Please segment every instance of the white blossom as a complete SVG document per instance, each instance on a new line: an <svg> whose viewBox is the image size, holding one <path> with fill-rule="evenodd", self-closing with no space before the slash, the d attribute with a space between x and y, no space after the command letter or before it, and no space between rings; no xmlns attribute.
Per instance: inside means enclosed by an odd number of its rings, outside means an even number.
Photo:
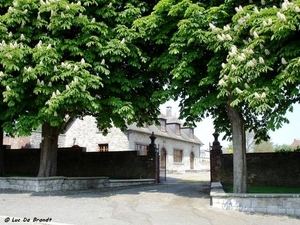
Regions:
<svg viewBox="0 0 300 225"><path fill-rule="evenodd" d="M85 64L85 61L83 57L81 60L81 64Z"/></svg>
<svg viewBox="0 0 300 225"><path fill-rule="evenodd" d="M235 9L237 13L243 11L243 10L242 6L238 6L240 7L235 7Z"/></svg>
<svg viewBox="0 0 300 225"><path fill-rule="evenodd" d="M112 6L112 2L110 2L108 6L110 9Z"/></svg>
<svg viewBox="0 0 300 225"><path fill-rule="evenodd" d="M70 90L70 89L69 85L66 85L66 90Z"/></svg>
<svg viewBox="0 0 300 225"><path fill-rule="evenodd" d="M69 69L71 69L71 64L67 64L67 69L71 70Z"/></svg>
<svg viewBox="0 0 300 225"><path fill-rule="evenodd" d="M41 83L39 79L37 79L37 84L40 84Z"/></svg>
<svg viewBox="0 0 300 225"><path fill-rule="evenodd" d="M223 69L227 66L225 65L227 64L223 63L221 65Z"/></svg>
<svg viewBox="0 0 300 225"><path fill-rule="evenodd" d="M38 12L37 19L37 20L41 20L40 12L39 14Z"/></svg>
<svg viewBox="0 0 300 225"><path fill-rule="evenodd" d="M229 31L230 30L230 26L228 25L227 25L223 27L224 31Z"/></svg>
<svg viewBox="0 0 300 225"><path fill-rule="evenodd" d="M94 17L91 21L91 23L95 23L96 21L96 19Z"/></svg>
<svg viewBox="0 0 300 225"><path fill-rule="evenodd" d="M81 5L81 1L79 1L78 0L77 5Z"/></svg>
<svg viewBox="0 0 300 225"><path fill-rule="evenodd" d="M52 82L49 82L48 85L50 87L52 87Z"/></svg>
<svg viewBox="0 0 300 225"><path fill-rule="evenodd" d="M219 34L218 33L217 37L220 41L224 41L224 38Z"/></svg>
<svg viewBox="0 0 300 225"><path fill-rule="evenodd" d="M246 58L242 55L239 55L237 58L238 61L244 61L245 59Z"/></svg>
<svg viewBox="0 0 300 225"><path fill-rule="evenodd" d="M260 49L263 49L264 47L264 45L260 43Z"/></svg>
<svg viewBox="0 0 300 225"><path fill-rule="evenodd" d="M259 38L259 36L255 30L253 33L254 38Z"/></svg>
<svg viewBox="0 0 300 225"><path fill-rule="evenodd" d="M57 66L54 66L54 71L57 72L58 70Z"/></svg>
<svg viewBox="0 0 300 225"><path fill-rule="evenodd" d="M42 0L40 0L40 4L43 5L45 5L45 2Z"/></svg>
<svg viewBox="0 0 300 225"><path fill-rule="evenodd" d="M44 85L44 81L43 80L39 83L43 86Z"/></svg>
<svg viewBox="0 0 300 225"><path fill-rule="evenodd" d="M4 75L3 71L0 71L0 77L3 77Z"/></svg>
<svg viewBox="0 0 300 225"><path fill-rule="evenodd" d="M102 59L101 64L104 65L105 63L105 59Z"/></svg>
<svg viewBox="0 0 300 225"><path fill-rule="evenodd" d="M261 0L261 4L264 5L266 4L265 0Z"/></svg>
<svg viewBox="0 0 300 225"><path fill-rule="evenodd" d="M25 37L23 33L20 35L20 40L25 40Z"/></svg>
<svg viewBox="0 0 300 225"><path fill-rule="evenodd" d="M8 59L12 59L12 55L8 53L5 55Z"/></svg>
<svg viewBox="0 0 300 225"><path fill-rule="evenodd" d="M217 30L216 26L214 24L210 23L209 22L209 26L210 28L213 32Z"/></svg>
<svg viewBox="0 0 300 225"><path fill-rule="evenodd" d="M295 10L298 14L300 12L300 8L297 6L296 5Z"/></svg>
<svg viewBox="0 0 300 225"><path fill-rule="evenodd" d="M14 7L18 7L18 2L16 1L14 1L13 4Z"/></svg>
<svg viewBox="0 0 300 225"><path fill-rule="evenodd" d="M220 79L222 80L219 80L218 85L221 86L225 86L226 85L226 81L225 83L224 79Z"/></svg>
<svg viewBox="0 0 300 225"><path fill-rule="evenodd" d="M11 89L7 84L6 89L8 91L12 90Z"/></svg>
<svg viewBox="0 0 300 225"><path fill-rule="evenodd" d="M237 69L235 65L233 64L232 63L231 68L232 70L236 70Z"/></svg>
<svg viewBox="0 0 300 225"><path fill-rule="evenodd" d="M257 60L253 58L253 59L247 62L247 67L255 67L257 63L256 61Z"/></svg>
<svg viewBox="0 0 300 225"><path fill-rule="evenodd" d="M40 39L37 45L37 46L39 50L42 46L42 41Z"/></svg>
<svg viewBox="0 0 300 225"><path fill-rule="evenodd" d="M283 2L281 7L282 9L282 10L286 11L288 9L287 4L286 2Z"/></svg>
<svg viewBox="0 0 300 225"><path fill-rule="evenodd" d="M56 117L58 116L58 115L56 111L54 113L55 118Z"/></svg>
<svg viewBox="0 0 300 225"><path fill-rule="evenodd" d="M256 91L254 94L255 98L260 98L260 96Z"/></svg>
<svg viewBox="0 0 300 225"><path fill-rule="evenodd" d="M23 14L27 14L28 13L28 9L25 9L23 12Z"/></svg>
<svg viewBox="0 0 300 225"><path fill-rule="evenodd" d="M70 9L69 5L66 5L66 10L70 10Z"/></svg>
<svg viewBox="0 0 300 225"><path fill-rule="evenodd" d="M260 64L264 64L265 63L263 58L261 57L259 57L259 62Z"/></svg>
<svg viewBox="0 0 300 225"><path fill-rule="evenodd" d="M285 15L281 13L278 11L277 14L278 19L285 21L286 21L286 19Z"/></svg>
<svg viewBox="0 0 300 225"><path fill-rule="evenodd" d="M41 60L39 64L42 66L43 66L43 61Z"/></svg>
<svg viewBox="0 0 300 225"><path fill-rule="evenodd" d="M268 49L265 49L265 53L266 55L270 55L270 53Z"/></svg>
<svg viewBox="0 0 300 225"><path fill-rule="evenodd" d="M283 56L281 59L282 64L286 65L287 63L287 62Z"/></svg>
<svg viewBox="0 0 300 225"><path fill-rule="evenodd" d="M246 83L244 84L246 89L249 89L251 87Z"/></svg>
<svg viewBox="0 0 300 225"><path fill-rule="evenodd" d="M10 37L12 37L13 36L11 30L8 35Z"/></svg>
<svg viewBox="0 0 300 225"><path fill-rule="evenodd" d="M60 95L61 94L59 90L56 90L56 95Z"/></svg>
<svg viewBox="0 0 300 225"><path fill-rule="evenodd" d="M120 43L123 44L125 43L125 39L124 37Z"/></svg>
<svg viewBox="0 0 300 225"><path fill-rule="evenodd" d="M252 40L249 36L248 41L250 44L252 41Z"/></svg>
<svg viewBox="0 0 300 225"><path fill-rule="evenodd" d="M261 98L266 98L266 93L264 91L261 95Z"/></svg>
<svg viewBox="0 0 300 225"><path fill-rule="evenodd" d="M268 25L272 25L272 19L270 17L268 20Z"/></svg>
<svg viewBox="0 0 300 225"><path fill-rule="evenodd" d="M79 13L79 16L77 17L81 18L83 16L82 13Z"/></svg>
<svg viewBox="0 0 300 225"><path fill-rule="evenodd" d="M80 68L76 65L75 64L74 71L75 72L77 72L79 69Z"/></svg>
<svg viewBox="0 0 300 225"><path fill-rule="evenodd" d="M52 10L51 11L51 15L50 13L51 17L56 15L56 11Z"/></svg>
<svg viewBox="0 0 300 225"><path fill-rule="evenodd" d="M47 50L50 50L52 48L50 43L47 47Z"/></svg>
<svg viewBox="0 0 300 225"><path fill-rule="evenodd" d="M225 36L227 40L231 41L232 39L232 37L228 34L225 35Z"/></svg>
<svg viewBox="0 0 300 225"><path fill-rule="evenodd" d="M254 10L255 13L259 13L259 9L258 11L257 7L255 7Z"/></svg>
<svg viewBox="0 0 300 225"><path fill-rule="evenodd" d="M243 42L246 46L248 43L249 42L243 39Z"/></svg>
<svg viewBox="0 0 300 225"><path fill-rule="evenodd" d="M238 94L242 94L244 92L241 90L237 87L236 86L236 91Z"/></svg>

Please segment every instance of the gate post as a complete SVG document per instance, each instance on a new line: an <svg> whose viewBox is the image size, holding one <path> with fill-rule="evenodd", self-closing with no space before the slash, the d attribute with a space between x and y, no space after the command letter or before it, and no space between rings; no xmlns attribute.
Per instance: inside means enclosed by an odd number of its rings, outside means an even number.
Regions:
<svg viewBox="0 0 300 225"><path fill-rule="evenodd" d="M159 154L157 150L157 148L155 142L156 136L154 136L154 132L153 131L150 137L149 137L151 140L151 144L149 144L148 151L148 155L147 153L149 166L150 172L150 177L155 179L156 183L158 183L160 182L159 177Z"/></svg>
<svg viewBox="0 0 300 225"><path fill-rule="evenodd" d="M217 182L221 181L220 178L221 178L220 175L219 175L222 164L222 147L219 142L218 139L219 134L215 132L215 133L211 134L213 135L215 140L214 141L210 151L210 168L211 178L211 182Z"/></svg>

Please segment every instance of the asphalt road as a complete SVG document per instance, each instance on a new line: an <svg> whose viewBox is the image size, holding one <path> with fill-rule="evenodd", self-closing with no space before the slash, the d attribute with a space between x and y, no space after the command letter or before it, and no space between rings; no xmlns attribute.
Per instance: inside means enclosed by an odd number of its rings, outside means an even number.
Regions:
<svg viewBox="0 0 300 225"><path fill-rule="evenodd" d="M169 175L167 182L155 185L130 188L100 190L78 191L43 193L35 193L10 191L0 192L0 224L19 224L38 225L42 224L59 225L65 224L80 225L90 224L103 225L178 225L225 225L229 224L240 225L287 225L300 224L300 220L295 218L291 218L284 216L275 216L256 214L249 214L241 212L231 211L216 209L210 206L208 172L207 173L181 175L183 174Z"/></svg>

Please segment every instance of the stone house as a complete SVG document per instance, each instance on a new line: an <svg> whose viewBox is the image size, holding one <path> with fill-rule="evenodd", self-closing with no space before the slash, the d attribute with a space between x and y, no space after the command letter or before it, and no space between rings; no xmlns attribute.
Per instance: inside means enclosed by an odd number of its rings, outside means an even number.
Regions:
<svg viewBox="0 0 300 225"><path fill-rule="evenodd" d="M111 128L106 136L105 136L98 130L95 118L91 116L86 116L82 119L73 119L67 126L64 133L59 136L58 145L60 147L71 147L75 145L85 148L87 152L106 151L120 151L137 150L139 155L147 155L147 148L151 141L149 137L153 131L156 138L155 142L160 155L160 161L161 169L170 172L176 172L195 171L200 170L201 157L200 148L202 146L202 142L194 135L194 128L182 127L182 122L172 115L172 107L167 107L166 115L162 114L159 117L160 126L154 125L139 127L134 124L128 126L127 130L123 132L121 129L115 127ZM31 134L29 148L39 148L41 141L41 132L35 131Z"/></svg>

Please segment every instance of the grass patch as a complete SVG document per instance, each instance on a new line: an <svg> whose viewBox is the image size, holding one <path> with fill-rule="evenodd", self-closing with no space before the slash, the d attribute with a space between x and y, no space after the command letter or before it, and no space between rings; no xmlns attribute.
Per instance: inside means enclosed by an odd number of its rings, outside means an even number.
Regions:
<svg viewBox="0 0 300 225"><path fill-rule="evenodd" d="M300 194L300 187L282 187L264 186L250 186L249 189L249 193L260 193L273 194L271 193L280 194ZM226 193L233 193L233 187L230 185L224 185L223 188Z"/></svg>

